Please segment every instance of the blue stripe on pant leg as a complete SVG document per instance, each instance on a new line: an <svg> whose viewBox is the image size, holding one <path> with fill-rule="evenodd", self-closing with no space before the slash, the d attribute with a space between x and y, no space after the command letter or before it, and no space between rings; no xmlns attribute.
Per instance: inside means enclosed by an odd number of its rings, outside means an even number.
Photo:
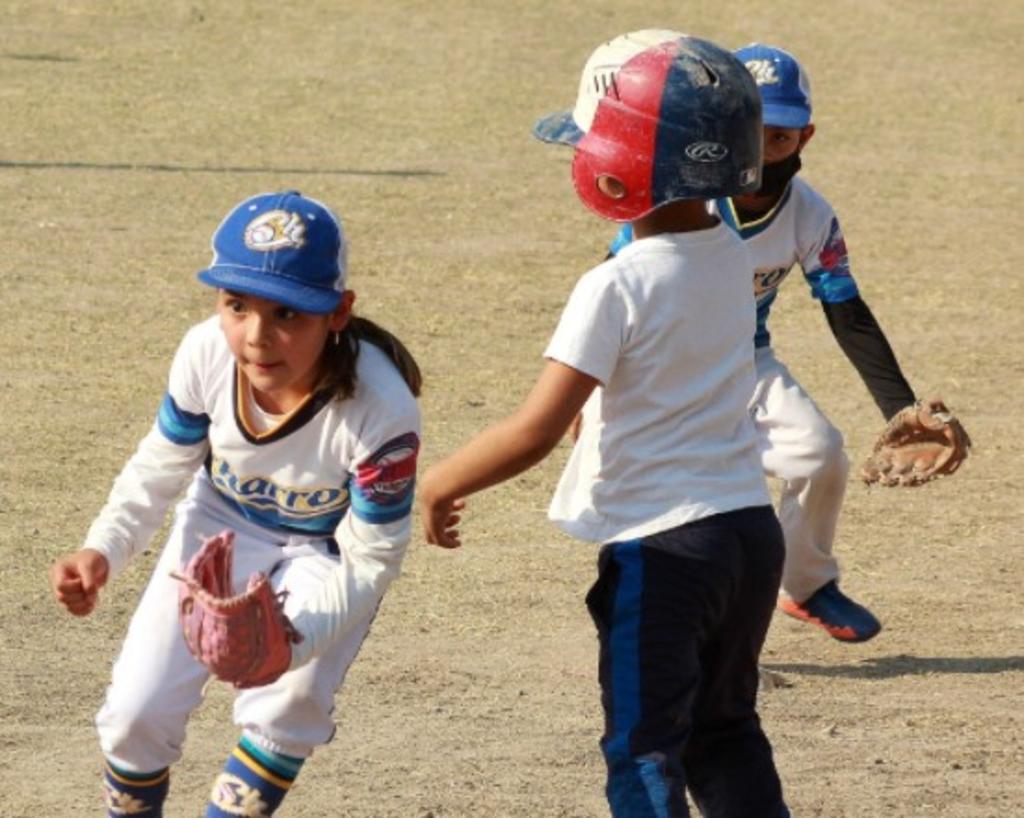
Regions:
<svg viewBox="0 0 1024 818"><path fill-rule="evenodd" d="M611 660L611 733L603 747L608 765L607 795L613 815L622 818L669 818L668 788L661 773L660 760L655 758L633 758L630 747L631 732L641 718L640 637L641 633L644 566L640 540L614 544L612 557L619 569L609 633L609 649Z"/></svg>

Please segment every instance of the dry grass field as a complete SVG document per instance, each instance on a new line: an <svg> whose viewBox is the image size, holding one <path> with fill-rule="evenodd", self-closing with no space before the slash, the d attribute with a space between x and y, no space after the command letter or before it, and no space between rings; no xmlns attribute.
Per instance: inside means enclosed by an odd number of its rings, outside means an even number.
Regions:
<svg viewBox="0 0 1024 818"><path fill-rule="evenodd" d="M574 280L602 255L612 231L577 204L569 178L570 152L534 142L528 132L537 115L571 104L584 60L597 43L636 27L675 27L735 47L757 39L787 46L801 57L814 83L818 133L805 155L805 176L827 194L843 221L858 281L917 392L942 395L961 414L977 448L956 477L918 490L869 490L851 478L838 545L847 588L881 614L887 628L872 643L849 647L782 616L774 621L763 661L787 683L762 694L761 708L795 818L1007 818L1024 815L1024 452L1007 430L1019 420L1022 385L1020 226L1024 6L1014 0L698 2L315 0L292 4L203 0L3 0L0 4L0 201L6 209L0 272L0 817L100 816L99 755L91 722L127 623L162 539L107 590L94 616L74 620L53 604L44 577L52 559L79 544L119 468L152 422L173 350L187 327L209 314L213 299L193 275L207 261L209 234L227 209L250 193L292 186L334 205L346 219L358 310L395 330L417 354L427 377L423 464L431 462L515 405L539 369L541 353ZM558 535L544 513L566 453L562 449L541 468L473 500L457 554L429 548L419 535L338 700L338 736L308 763L279 816L368 818L587 818L605 815L593 630L583 605L597 550ZM771 324L780 354L845 434L851 459L862 458L883 421L797 274L783 289ZM199 816L210 782L236 739L227 689L216 685L191 724L185 758L175 769L166 816Z"/></svg>

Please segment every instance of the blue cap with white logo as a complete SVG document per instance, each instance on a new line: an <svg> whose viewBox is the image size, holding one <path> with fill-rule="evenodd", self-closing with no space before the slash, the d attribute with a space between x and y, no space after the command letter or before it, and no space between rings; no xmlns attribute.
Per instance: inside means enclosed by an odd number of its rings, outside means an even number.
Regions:
<svg viewBox="0 0 1024 818"><path fill-rule="evenodd" d="M809 78L795 57L781 48L755 43L734 51L735 55L749 70L757 83L762 99L764 124L784 128L802 128L810 123L812 110Z"/></svg>
<svg viewBox="0 0 1024 818"><path fill-rule="evenodd" d="M294 190L258 195L245 200L231 211L214 233L212 240L213 258L210 267L197 274L200 281L211 286L268 299L301 312L324 314L332 312L339 303L344 290L346 270L346 242L340 221L326 206Z"/></svg>

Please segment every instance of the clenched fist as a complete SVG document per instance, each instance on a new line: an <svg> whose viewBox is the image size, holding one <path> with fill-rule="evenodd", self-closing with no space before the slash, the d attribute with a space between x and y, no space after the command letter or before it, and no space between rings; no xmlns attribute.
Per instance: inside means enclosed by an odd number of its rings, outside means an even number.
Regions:
<svg viewBox="0 0 1024 818"><path fill-rule="evenodd" d="M56 559L49 572L50 585L59 603L75 616L87 616L97 605L99 590L106 584L109 574L109 565L107 559L99 552L92 549L82 549L70 555Z"/></svg>

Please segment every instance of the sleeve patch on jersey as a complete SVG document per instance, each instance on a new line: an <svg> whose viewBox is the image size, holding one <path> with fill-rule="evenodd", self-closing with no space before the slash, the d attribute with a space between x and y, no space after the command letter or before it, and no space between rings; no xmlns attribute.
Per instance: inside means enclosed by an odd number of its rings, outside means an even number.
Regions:
<svg viewBox="0 0 1024 818"><path fill-rule="evenodd" d="M819 266L807 275L814 297L826 303L837 303L854 298L860 293L851 274L846 244L837 219L833 218L830 226L828 238L818 257Z"/></svg>
<svg viewBox="0 0 1024 818"><path fill-rule="evenodd" d="M819 255L819 264L822 269L834 276L845 275L850 275L847 247L837 219L833 218L830 227L828 239Z"/></svg>
<svg viewBox="0 0 1024 818"><path fill-rule="evenodd" d="M185 446L199 443L205 440L210 422L209 416L205 414L196 414L188 412L179 408L170 394L166 392L158 411L157 420L158 426L161 432L167 439L176 444Z"/></svg>
<svg viewBox="0 0 1024 818"><path fill-rule="evenodd" d="M397 521L411 512L419 447L419 437L414 433L407 433L393 439L381 447L357 468L352 484L352 509L359 518L370 523L385 523Z"/></svg>

